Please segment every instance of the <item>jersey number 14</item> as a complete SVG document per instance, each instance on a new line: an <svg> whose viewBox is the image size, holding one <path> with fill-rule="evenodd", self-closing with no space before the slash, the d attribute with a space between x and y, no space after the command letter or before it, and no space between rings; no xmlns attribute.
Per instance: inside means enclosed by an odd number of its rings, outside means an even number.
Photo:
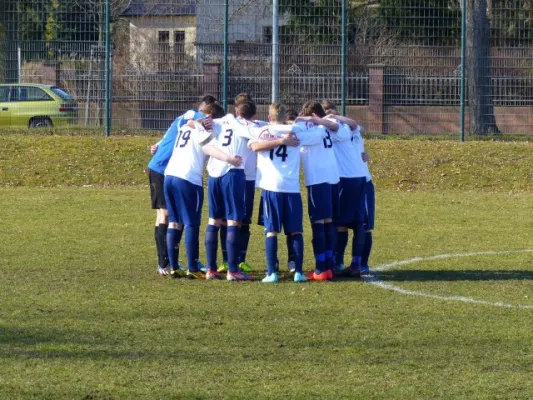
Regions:
<svg viewBox="0 0 533 400"><path fill-rule="evenodd" d="M287 157L288 157L287 148L287 146L286 145L282 145L275 149L271 149L270 152L270 158L273 162L274 158L274 156L281 158L282 158L281 162L285 162Z"/></svg>

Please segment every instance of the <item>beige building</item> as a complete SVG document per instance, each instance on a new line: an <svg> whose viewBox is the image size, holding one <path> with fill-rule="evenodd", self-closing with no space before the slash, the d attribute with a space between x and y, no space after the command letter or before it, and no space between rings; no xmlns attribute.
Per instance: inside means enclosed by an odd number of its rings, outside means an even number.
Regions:
<svg viewBox="0 0 533 400"><path fill-rule="evenodd" d="M189 67L201 65L204 61L213 61L220 57L222 49L216 46L223 44L224 26L224 0L166 0L163 4L155 0L133 0L129 7L121 15L129 20L131 65L139 72L146 73L180 72ZM272 13L271 2L264 0L233 0L229 6L229 24L228 35L230 44L270 44L272 39ZM206 49L207 53L200 51L200 47Z"/></svg>

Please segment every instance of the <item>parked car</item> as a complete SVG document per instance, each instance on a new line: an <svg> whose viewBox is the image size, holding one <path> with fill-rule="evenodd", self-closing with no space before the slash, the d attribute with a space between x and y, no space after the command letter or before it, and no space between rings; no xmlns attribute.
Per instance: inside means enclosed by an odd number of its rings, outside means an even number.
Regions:
<svg viewBox="0 0 533 400"><path fill-rule="evenodd" d="M77 123L78 107L76 101L64 90L56 86L37 84L0 84L0 127L4 126L23 127L41 127L58 126Z"/></svg>

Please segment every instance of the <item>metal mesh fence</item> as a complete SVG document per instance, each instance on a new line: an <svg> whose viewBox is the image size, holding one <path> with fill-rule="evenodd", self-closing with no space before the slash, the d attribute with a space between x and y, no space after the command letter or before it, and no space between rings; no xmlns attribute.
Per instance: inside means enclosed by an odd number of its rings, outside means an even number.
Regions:
<svg viewBox="0 0 533 400"><path fill-rule="evenodd" d="M529 134L533 132L533 65L532 4L526 0L307 0L161 0L2 0L0 6L0 125L70 125L104 128L106 112L106 76L111 78L112 127L116 129L165 129L179 114L196 105L201 95L212 94L231 109L233 98L241 92L248 92L258 104L258 117L264 118L273 94L273 61L277 61L279 101L296 110L308 99L329 99L373 133L459 134L463 115L466 132L472 134ZM110 37L110 69L106 70L106 1L109 1ZM279 24L273 25L273 3L279 7Z"/></svg>

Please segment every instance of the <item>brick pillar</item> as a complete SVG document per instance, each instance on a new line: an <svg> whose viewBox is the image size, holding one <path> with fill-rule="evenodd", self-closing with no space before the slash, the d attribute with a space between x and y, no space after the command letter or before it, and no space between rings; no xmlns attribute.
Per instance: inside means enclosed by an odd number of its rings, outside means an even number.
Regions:
<svg viewBox="0 0 533 400"><path fill-rule="evenodd" d="M203 89L204 95L212 94L215 98L220 99L221 93L221 64L218 62L207 62L203 64Z"/></svg>
<svg viewBox="0 0 533 400"><path fill-rule="evenodd" d="M385 64L373 64L369 66L369 104L368 108L369 112L368 117L368 125L367 130L371 133L385 133L384 116L384 72Z"/></svg>

